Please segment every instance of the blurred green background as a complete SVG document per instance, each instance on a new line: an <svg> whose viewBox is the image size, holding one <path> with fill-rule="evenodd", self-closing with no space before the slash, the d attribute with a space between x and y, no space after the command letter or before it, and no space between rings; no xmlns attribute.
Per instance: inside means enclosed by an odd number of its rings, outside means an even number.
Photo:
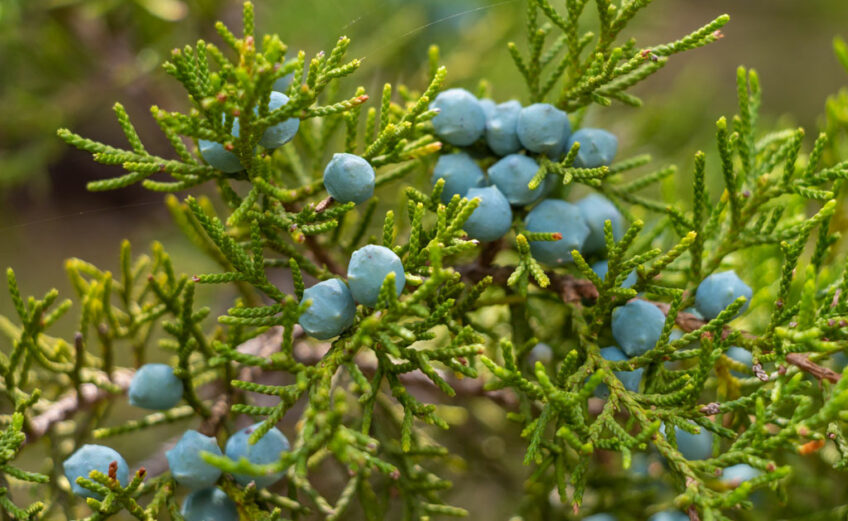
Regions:
<svg viewBox="0 0 848 521"><path fill-rule="evenodd" d="M116 168L94 164L88 156L63 145L54 135L61 126L110 144L124 145L110 107L117 100L125 105L150 151L167 154L168 146L148 112L153 103L170 110L186 110L187 103L176 83L158 68L171 49L200 38L220 43L212 25L218 18L238 28L241 6L239 0L0 0L0 266L14 266L25 293L41 294L52 286L71 297L61 264L64 258L78 256L106 268L115 268L120 240L129 238L140 252L154 238L164 242L181 272L202 272L210 266L172 227L160 195L133 188L104 193L86 193L85 182L117 174ZM708 47L673 57L668 66L635 90L646 102L641 110L622 106L590 109L586 122L609 128L620 137L622 156L650 152L658 163L677 163L685 177L696 149L713 150L714 120L734 111L736 67L741 64L758 70L764 91L762 121L805 126L810 143L821 124L825 98L848 83L848 77L831 53L831 38L848 30L848 0L655 0L627 34L635 36L640 46L663 43L684 35L722 13L732 15L721 40ZM365 59L356 79L375 98L385 81L422 87L428 44L440 44L450 84L474 88L481 77L490 80L495 100L526 99L523 84L506 51L507 41L524 41L524 0L256 0L260 32L278 32L292 50L303 49L308 55L330 47L342 33L353 38L348 55ZM460 435L455 441L474 440L451 448L470 462L456 466L465 473L448 501L475 509L474 518L504 520L522 485L522 474L504 474L503 458L520 461L520 455L509 452L521 442L497 436L475 439L477 421L496 432L503 417L486 402L472 404L473 421L466 421L464 409L455 410ZM140 445L126 454L136 462L148 448ZM0 315L11 312L10 302L0 297ZM63 325L70 334L74 313Z"/></svg>

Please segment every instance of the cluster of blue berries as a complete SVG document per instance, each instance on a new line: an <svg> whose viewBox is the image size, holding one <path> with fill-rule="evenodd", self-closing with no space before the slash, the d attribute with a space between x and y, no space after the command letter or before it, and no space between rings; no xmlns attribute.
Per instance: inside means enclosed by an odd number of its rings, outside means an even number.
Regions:
<svg viewBox="0 0 848 521"><path fill-rule="evenodd" d="M187 430L172 450L165 452L173 479L192 491L185 499L181 512L187 521L236 521L238 517L235 503L222 491L214 486L221 476L222 471L202 459L202 452L223 456L215 438L204 435L194 430ZM117 462L116 478L123 487L129 483L129 468L123 457L112 448L100 445L84 445L70 456L63 464L64 473L71 484L73 494L102 500L103 496L78 484L76 480L80 477L88 478L91 471L95 469L107 475L111 462ZM266 464L276 462L282 453L290 449L289 440L274 426L252 446L248 442L250 435L261 424L256 424L238 431L227 440L224 453L229 459L237 461L243 458L254 464ZM253 481L257 488L267 488L282 479L283 472L259 476L233 474L235 481L244 487Z"/></svg>
<svg viewBox="0 0 848 521"><path fill-rule="evenodd" d="M237 155L232 152L225 144L209 140L199 139L198 144L200 154L209 165L225 173L235 173L244 169ZM259 145L269 150L275 149L292 140L298 131L300 123L299 118L290 118L266 129L259 141ZM284 93L292 79L286 76L276 81L270 94L268 105L268 111L275 111L288 103L289 99ZM233 122L231 134L234 138L238 138L240 134L239 118L235 117ZM253 111L258 113L258 107Z"/></svg>
<svg viewBox="0 0 848 521"><path fill-rule="evenodd" d="M612 334L625 356L630 357L642 355L654 347L661 336L665 321L665 316L661 310L651 303L641 300L633 300L613 311L611 324ZM713 274L704 279L698 287L696 293L696 311L707 320L713 319L729 305L742 295L750 300L753 290L747 285L732 271ZM741 348L732 348L727 355L747 365L751 364L750 353ZM594 269L598 274L605 273L607 266L596 264ZM747 308L747 301L739 313Z"/></svg>
<svg viewBox="0 0 848 521"><path fill-rule="evenodd" d="M347 272L347 282L340 279L330 279L320 282L305 290L301 302L310 301L310 305L299 318L299 323L306 333L315 338L324 340L340 335L353 324L356 312L356 302L368 306L374 306L377 302L383 282L390 273L394 273L394 279L396 295L400 295L406 283L405 272L401 259L391 249L377 245L367 245L352 253Z"/></svg>
<svg viewBox="0 0 848 521"><path fill-rule="evenodd" d="M555 160L570 150L575 142L580 142L581 146L575 161L577 167L592 168L610 164L617 150L617 139L613 134L601 129L584 128L573 133L567 113L547 103L537 103L524 107L516 99L499 104L489 99L479 100L465 89L453 88L440 93L429 107L440 111L432 120L436 135L452 145L461 147L468 146L483 138L492 152L501 157L519 153L523 149L532 153L543 154Z"/></svg>
<svg viewBox="0 0 848 521"><path fill-rule="evenodd" d="M188 430L173 449L169 450L166 454L173 477L178 483L192 490L183 502L181 513L187 521L205 521L209 520L236 521L238 517L236 505L222 490L213 486L222 474L221 470L207 463L200 456L204 451L217 456L223 455L215 438L206 436L196 431ZM290 449L289 440L274 426L252 446L248 442L250 435L260 424L256 424L237 431L227 441L224 453L229 459L237 461L244 458L253 464L268 464L279 460L280 454ZM262 476L252 476L244 474L232 474L238 484L245 486L252 482L260 489L269 487L283 478L283 471Z"/></svg>
<svg viewBox="0 0 848 521"><path fill-rule="evenodd" d="M466 147L483 138L491 151L501 158L484 172L468 153L462 152L440 156L433 173L432 184L444 178L442 201L446 203L456 194L469 199L478 198L481 202L463 226L470 238L482 241L496 241L509 231L513 218L512 207L536 206L526 215L525 226L529 232L560 233L562 238L556 241L532 241L531 248L534 257L545 264L556 266L571 262L571 251L576 249L587 255L602 250L605 244L603 230L605 220L612 220L616 238L621 237L624 221L613 204L599 195L591 195L575 204L556 199L544 199L554 186L550 179L545 179L533 190L528 186L541 167L532 154L543 155L558 161L577 142L581 144L574 162L577 167L591 168L609 165L616 154L618 143L614 135L602 129L585 128L572 133L571 125L567 114L550 104L538 103L525 107L515 100L499 104L489 99L479 100L466 90L455 88L440 93L430 106L440 112L432 119L436 135L453 146Z"/></svg>
<svg viewBox="0 0 848 521"><path fill-rule="evenodd" d="M218 456L225 454L230 459L238 461L243 458L254 464L267 464L278 460L281 453L290 450L289 442L285 435L274 426L252 446L248 442L249 435L261 424L256 424L236 432L228 440L223 454L215 437L206 436L194 430L187 430L175 446L165 454L173 477L179 484L192 490L182 506L182 513L187 521L207 521L211 520L236 521L238 517L235 503L222 491L214 486L222 474L220 469L204 461L201 454L205 452ZM131 381L128 393L130 403L135 406L155 410L166 410L175 406L183 397L183 384L168 364L150 363L142 366L137 370ZM91 471L96 470L106 474L112 461L117 463L116 478L123 487L129 483L129 468L124 458L112 448L100 445L84 445L70 456L63 464L64 472L76 495L102 500L103 496L76 483L78 477L88 478ZM233 474L235 481L244 486L254 481L257 488L267 488L281 479L283 472L260 476Z"/></svg>
<svg viewBox="0 0 848 521"><path fill-rule="evenodd" d="M662 333L665 323L665 315L658 307L644 300L633 300L613 310L611 324L612 335L620 347L611 346L601 349L601 355L606 359L612 361L622 361L646 353L656 345ZM743 296L750 300L753 291L732 270L713 274L704 279L697 289L695 312L708 320L713 319L738 298ZM697 435L676 427L675 431L679 451L688 459L693 460L710 458L712 450L712 433L702 428ZM628 390L637 391L641 380L643 368L627 372L616 372L616 376ZM729 357L748 366L752 363L750 352L738 347L732 347L726 352ZM595 392L602 397L607 397L610 391L603 385ZM606 271L606 265L596 265L595 270L600 275ZM747 302L740 310L747 309ZM730 475L735 476L735 468Z"/></svg>

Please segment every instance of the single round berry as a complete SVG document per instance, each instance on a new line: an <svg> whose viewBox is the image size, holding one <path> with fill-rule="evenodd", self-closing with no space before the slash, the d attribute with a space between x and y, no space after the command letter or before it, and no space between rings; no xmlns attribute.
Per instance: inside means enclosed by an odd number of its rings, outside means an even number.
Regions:
<svg viewBox="0 0 848 521"><path fill-rule="evenodd" d="M570 137L565 152L571 149L575 142L579 142L580 146L575 161L574 166L585 168L595 168L610 165L616 154L618 146L618 140L615 135L603 129L591 128L583 128L573 133Z"/></svg>
<svg viewBox="0 0 848 521"><path fill-rule="evenodd" d="M684 310L684 312L694 315L697 319L703 320L704 318L698 310L694 307L689 307Z"/></svg>
<svg viewBox="0 0 848 521"><path fill-rule="evenodd" d="M496 154L503 156L521 151L521 143L518 138L517 129L518 116L522 108L521 104L516 100L512 100L495 106L487 118L486 129L486 139L490 149Z"/></svg>
<svg viewBox="0 0 848 521"><path fill-rule="evenodd" d="M294 77L294 73L290 73L277 79L272 86L272 90L277 92L284 93L287 91L292 82Z"/></svg>
<svg viewBox="0 0 848 521"><path fill-rule="evenodd" d="M745 463L735 464L724 469L721 476L721 481L726 484L735 487L742 483L742 482L750 480L760 475L761 471Z"/></svg>
<svg viewBox="0 0 848 521"><path fill-rule="evenodd" d="M484 172L468 154L462 152L440 156L435 166L431 180L434 186L439 179L444 179L445 183L441 196L441 201L447 204L454 195L464 196L470 188L476 188L486 186L486 180Z"/></svg>
<svg viewBox="0 0 848 521"><path fill-rule="evenodd" d="M682 512L674 510L668 510L666 511L658 512L650 517L647 521L689 521L690 517L686 514Z"/></svg>
<svg viewBox="0 0 848 521"><path fill-rule="evenodd" d="M615 376L619 379L627 390L635 392L638 391L641 379L644 372L644 367L629 371L620 371L614 372ZM620 348L613 346L600 349L601 356L608 361L624 361L630 359Z"/></svg>
<svg viewBox="0 0 848 521"><path fill-rule="evenodd" d="M235 154L225 148L223 144L209 140L199 139L198 144L200 154L207 163L214 168L225 173L235 173L244 170L244 168Z"/></svg>
<svg viewBox="0 0 848 521"><path fill-rule="evenodd" d="M608 271L608 261L605 259L596 262L591 266L592 270L596 273L601 280L604 280ZM637 281L637 274L634 268L627 276L620 286L624 288L631 288Z"/></svg>
<svg viewBox="0 0 848 521"><path fill-rule="evenodd" d="M356 305L350 290L345 282L339 279L329 279L316 284L304 291L302 301L311 300L311 304L299 319L299 323L307 334L317 339L324 340L338 336L353 324L356 311Z"/></svg>
<svg viewBox="0 0 848 521"><path fill-rule="evenodd" d="M215 484L221 475L222 471L203 460L201 453L207 452L221 457L222 452L218 445L217 440L213 437L206 436L194 430L187 430L173 448L165 453L173 477L179 484L195 490L210 487Z"/></svg>
<svg viewBox="0 0 848 521"><path fill-rule="evenodd" d="M250 435L262 424L258 423L235 432L227 441L225 451L227 458L237 461L244 457L251 463L260 465L274 463L280 460L280 455L290 449L289 441L279 429L273 427L253 445L249 444ZM284 475L283 471L259 476L243 474L233 474L234 480L244 487L253 481L258 489L266 488L280 480Z"/></svg>
<svg viewBox="0 0 848 521"><path fill-rule="evenodd" d="M467 146L478 140L484 132L486 121L486 115L477 98L465 89L454 88L441 92L430 105L430 109L436 109L440 111L432 120L436 135L455 146Z"/></svg>
<svg viewBox="0 0 848 521"><path fill-rule="evenodd" d="M744 365L749 368L752 368L753 364L753 356L751 352L743 348L736 346L732 346L724 353L731 359ZM731 370L731 373L738 378L744 378L746 375L740 372Z"/></svg>
<svg viewBox="0 0 848 521"><path fill-rule="evenodd" d="M753 293L751 288L746 284L732 271L713 273L701 282L696 291L695 306L705 319L711 320L718 316L722 311L739 297L744 296L747 300L738 312L736 316L747 310Z"/></svg>
<svg viewBox="0 0 848 521"><path fill-rule="evenodd" d="M613 310L611 326L613 336L626 355L632 357L643 354L655 346L661 335L665 322L665 315L657 306L642 300L634 300Z"/></svg>
<svg viewBox="0 0 848 521"><path fill-rule="evenodd" d="M512 222L512 212L509 202L500 190L494 186L469 189L465 196L469 200L476 198L480 200L479 204L462 226L470 238L486 242L497 240L502 237L510 230Z"/></svg>
<svg viewBox="0 0 848 521"><path fill-rule="evenodd" d="M615 516L605 513L599 513L597 514L591 515L587 517L583 518L583 521L617 521L617 518Z"/></svg>
<svg viewBox="0 0 848 521"><path fill-rule="evenodd" d="M63 462L64 473L71 485L73 493L81 497L102 500L103 496L80 485L75 481L81 476L89 480L91 471L96 470L108 476L110 464L117 461L117 469L116 476L121 486L126 486L129 482L129 468L123 457L112 448L100 445L86 444L73 453L70 457Z"/></svg>
<svg viewBox="0 0 848 521"><path fill-rule="evenodd" d="M352 202L359 204L373 196L375 185L375 171L368 161L356 155L347 153L336 153L326 167L323 176L323 183L329 194L336 200L343 203Z"/></svg>
<svg viewBox="0 0 848 521"><path fill-rule="evenodd" d="M632 455L631 465L629 471L633 475L641 477L648 477L651 473L651 468L655 463L660 464L654 457L649 457L646 453L637 452Z"/></svg>
<svg viewBox="0 0 848 521"><path fill-rule="evenodd" d="M689 460L701 460L710 458L712 454L712 445L713 437L711 432L698 425L699 432L696 434L692 434L678 427L675 427L675 433L678 449L683 456ZM665 432L663 428L662 432Z"/></svg>
<svg viewBox="0 0 848 521"><path fill-rule="evenodd" d="M613 373L626 389L633 392L639 391L639 385L645 368L639 368L631 371L617 371ZM630 358L619 348L614 346L599 349L601 356L606 360L615 362L620 361L625 361ZM595 395L600 398L608 398L610 394L609 388L605 383L601 383L595 390Z"/></svg>
<svg viewBox="0 0 848 521"><path fill-rule="evenodd" d="M405 285L405 271L401 260L391 249L377 245L367 245L353 252L348 267L347 276L350 289L355 301L368 306L374 306L377 302L380 290L386 277L389 273L394 272L396 294L400 295Z"/></svg>
<svg viewBox="0 0 848 521"><path fill-rule="evenodd" d="M141 366L135 373L131 381L128 393L129 397L129 403L134 406L154 410L167 410L177 405L182 398L183 392L183 382L174 375L173 369L170 365L158 363L151 363Z"/></svg>
<svg viewBox="0 0 848 521"><path fill-rule="evenodd" d="M510 204L517 205L525 205L533 203L543 195L547 184L543 181L538 187L532 190L527 186L539 169L539 165L535 160L527 156L519 154L510 154L497 162L489 168L487 172L490 180L506 197Z"/></svg>
<svg viewBox="0 0 848 521"><path fill-rule="evenodd" d="M296 134L299 128L300 121L297 117L287 119L266 129L259 141L259 144L267 149L275 149L292 140ZM277 110L288 103L289 97L284 94L275 90L271 92L268 105L269 111ZM239 136L236 132L234 127L234 135Z"/></svg>
<svg viewBox="0 0 848 521"><path fill-rule="evenodd" d="M483 111L487 121L491 117L494 110L497 104L492 99L488 98L483 98L478 101L479 105Z"/></svg>
<svg viewBox="0 0 848 521"><path fill-rule="evenodd" d="M226 495L224 491L216 487L212 487L194 491L187 496L182 505L180 512L186 521L238 521L239 517L236 503Z"/></svg>
<svg viewBox="0 0 848 521"><path fill-rule="evenodd" d="M543 103L537 103L520 109L516 128L518 137L524 148L533 152L547 154L555 157L562 153L571 133L570 122L566 113L549 104Z"/></svg>
<svg viewBox="0 0 848 521"><path fill-rule="evenodd" d="M527 356L528 362L533 366L537 361L548 365L553 359L553 349L547 344L539 342L529 352Z"/></svg>
<svg viewBox="0 0 848 521"><path fill-rule="evenodd" d="M528 231L535 232L560 233L563 238L553 241L530 241L531 252L534 258L540 262L553 266L563 265L572 262L572 251L581 249L589 233L589 229L584 220L577 206L558 199L546 199L532 209L525 219L525 226Z"/></svg>
<svg viewBox="0 0 848 521"><path fill-rule="evenodd" d="M581 252L587 255L603 250L606 245L604 230L606 220L611 221L613 237L617 242L623 235L624 220L617 208L606 198L598 194L593 193L576 202L590 231Z"/></svg>

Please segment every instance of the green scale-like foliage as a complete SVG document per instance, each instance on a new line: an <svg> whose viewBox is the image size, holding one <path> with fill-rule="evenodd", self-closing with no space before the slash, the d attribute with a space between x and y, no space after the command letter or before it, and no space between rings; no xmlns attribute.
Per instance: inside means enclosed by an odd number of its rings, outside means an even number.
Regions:
<svg viewBox="0 0 848 521"><path fill-rule="evenodd" d="M342 96L343 79L357 71L359 60L346 61L347 37L311 59L289 50L276 35L255 38L253 6L245 3L242 37L217 24L225 49L204 41L174 51L164 70L182 84L190 97L188 113L151 109L176 154L170 159L149 153L121 104L114 109L130 148L111 147L60 129L59 137L105 164L121 166L127 174L90 183L90 190L112 190L138 183L150 190L175 193L212 183L220 200L201 195L167 196L166 203L180 230L221 268L213 273L178 274L160 243L137 259L124 242L117 276L75 258L65 265L77 295L78 333L71 342L45 333L72 305L52 290L42 299L23 299L11 269L7 280L18 320L0 319L0 328L13 347L0 358L1 391L14 412L5 416L0 441L0 506L15 519L36 519L63 509L68 518L78 513L59 464L92 433L96 439L139 436L155 425L194 419L200 431L223 440L241 414L262 422L250 438L253 443L279 423L295 434L289 451L265 466L205 453L204 460L226 471L218 485L236 502L243 519L429 519L468 514L444 500L451 450L440 442L452 423L442 407L428 397L462 405L468 395L490 399L520 428L529 474L517 514L523 519L550 519L550 497L577 513L614 509L640 518L674 506L698 520L730 519L727 512L752 507L751 492L771 487L784 497L792 470L783 455L812 452L827 438L838 446L837 470L848 466L843 410L848 403L848 379L820 365L845 348L848 281L835 258L839 235L828 232L848 164L839 162L840 151L825 132L806 151L802 129L763 132L757 125L761 91L755 72L738 69L739 115L717 121L717 152L695 154L691 204L658 200L649 194L656 185L691 184L673 165L634 175L652 160L644 154L596 168L575 167L579 144L558 158L542 158L531 189L550 177L562 183L553 192L564 198L574 186L602 193L618 206L631 225L617 242L606 222L607 275L601 280L578 250L570 266L547 270L533 257L529 242L559 240L558 234L526 231L519 208L507 238L484 246L466 236L462 226L480 202L457 196L442 204L443 180L430 189L415 185L444 149L434 134L429 104L447 84L436 47L430 50L430 76L422 91L386 84L374 108L362 87ZM596 1L598 32L582 32L588 0L566 0L562 10L546 0L529 0L527 50L508 46L533 102L547 100L570 113L576 127L591 104L641 104L627 89L662 68L671 55L716 41L726 15L672 43L642 48L619 34L649 0ZM330 343L313 342L296 323L311 302L301 302L307 280L343 277L350 253L369 242L391 248L403 261L407 286L398 297L393 273L385 278L375 307L358 306L353 326ZM137 368L155 347L165 352L183 385L185 404L123 423L108 422L111 399L124 392L133 370L115 364L117 350L128 349ZM86 500L96 520L124 511L139 519L180 518L177 485L167 472L152 477L140 468L126 487L99 471L77 482L105 498ZM634 297L654 303L667 317L656 347L626 361L610 362L599 351L610 343L610 312ZM398 198L397 211L383 210L376 198L358 208L327 198L320 173L335 150L358 154L375 167L377 192ZM599 475L649 453L662 456L675 492L625 505L593 491ZM744 296L708 322L688 312L698 283L709 274L732 267L756 289L750 311L734 321ZM49 439L54 470L47 476L11 466L27 440ZM690 462L678 450L673 428L714 432L712 458ZM246 168L228 175L205 163L196 151L199 139L222 142ZM6 477L50 485L42 500L22 510L10 501ZM291 118L302 120L295 140L272 152L257 145L266 128ZM200 286L235 288L237 296L219 317L194 300ZM285 486L268 490L237 486L226 473L260 475L283 471ZM735 488L716 484L719 469L745 462L763 473ZM293 73L287 105L270 112L266 108L274 80ZM639 390L628 390L614 373L639 368L646 372ZM724 355L733 344L753 353L752 370ZM552 360L532 363L531 348L540 340L552 346ZM840 132L838 100L832 100L829 132ZM488 151L473 149L484 165L495 161ZM633 269L639 277L630 289L620 286ZM281 290L281 276L291 276L293 293ZM610 391L605 401L593 396L601 383ZM230 136L235 116L240 117L240 137ZM783 268L757 270L777 258ZM722 194L708 192L721 178ZM329 468L338 486L327 486Z"/></svg>

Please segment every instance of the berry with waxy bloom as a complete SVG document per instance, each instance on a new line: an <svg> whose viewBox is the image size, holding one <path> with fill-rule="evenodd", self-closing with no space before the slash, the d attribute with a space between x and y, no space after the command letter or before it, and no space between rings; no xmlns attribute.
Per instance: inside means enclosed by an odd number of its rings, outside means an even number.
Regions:
<svg viewBox="0 0 848 521"><path fill-rule="evenodd" d="M215 484L223 472L202 459L201 452L207 452L221 457L222 452L218 445L217 441L214 437L206 436L194 430L187 430L173 448L165 453L172 475L179 484L192 489L200 489L210 487Z"/></svg>
<svg viewBox="0 0 848 521"><path fill-rule="evenodd" d="M219 488L213 487L204 489L197 490L191 493L185 498L180 511L185 521L238 521L239 518L237 506L233 500L229 498L225 492Z"/></svg>
<svg viewBox="0 0 848 521"><path fill-rule="evenodd" d="M587 517L583 518L583 521L617 521L616 517L606 513L597 513L599 514L594 514Z"/></svg>
<svg viewBox="0 0 848 521"><path fill-rule="evenodd" d="M199 138L198 145L200 154L209 165L226 173L235 173L244 169L237 155L230 150L226 148L224 144ZM300 120L296 118L290 118L266 128L258 143L268 149L275 149L290 141L296 134L299 128ZM268 107L270 111L276 110L288 103L289 99L284 93L275 90L270 93ZM240 127L239 118L235 117L233 122L231 134L235 139L240 136ZM254 109L254 113L258 113L258 109Z"/></svg>
<svg viewBox="0 0 848 521"><path fill-rule="evenodd" d="M592 264L591 268L602 280L605 279L608 269L608 261L605 259L596 262ZM637 281L637 275L635 267L627 276L620 286L624 288L631 288Z"/></svg>
<svg viewBox="0 0 848 521"><path fill-rule="evenodd" d="M628 357L634 357L645 353L655 346L661 335L665 322L665 315L657 306L643 300L633 300L613 310L611 326L613 336L620 347Z"/></svg>
<svg viewBox="0 0 848 521"><path fill-rule="evenodd" d="M175 376L173 369L170 365L158 363L152 363L141 366L135 373L131 381L128 393L130 405L153 410L167 410L178 404L183 395L183 382Z"/></svg>
<svg viewBox="0 0 848 521"><path fill-rule="evenodd" d="M496 106L495 101L489 98L484 98L478 100L479 105L483 111L487 120L490 118Z"/></svg>
<svg viewBox="0 0 848 521"><path fill-rule="evenodd" d="M580 250L590 232L577 206L561 200L553 199L546 199L538 204L530 211L525 219L525 226L528 231L534 232L557 233L561 234L561 238L554 241L531 241L530 246L533 257L540 262L553 266L559 266L572 262L572 250Z"/></svg>
<svg viewBox="0 0 848 521"><path fill-rule="evenodd" d="M751 352L741 347L736 346L732 346L731 345L725 353L729 358L744 365L751 369L753 365L753 356ZM731 373L738 378L744 378L746 375L737 371L731 370Z"/></svg>
<svg viewBox="0 0 848 521"><path fill-rule="evenodd" d="M512 212L509 202L496 186L490 186L482 188L472 188L467 192L465 197L470 200L476 198L480 200L479 205L465 222L462 227L471 238L486 242L496 240L504 236L510 229L512 222Z"/></svg>
<svg viewBox="0 0 848 521"><path fill-rule="evenodd" d="M274 426L254 444L249 443L250 436L262 423L257 423L236 432L228 439L225 448L225 453L228 458L237 461L244 457L252 464L269 464L278 461L282 453L290 450L290 445L286 436ZM266 488L280 480L284 475L283 470L271 474L256 476L245 474L234 474L233 478L241 485L246 487L252 480L258 489Z"/></svg>
<svg viewBox="0 0 848 521"><path fill-rule="evenodd" d="M711 432L698 425L699 432L696 434L692 434L678 427L675 427L675 433L678 449L683 456L689 460L701 460L710 458L712 454L712 444L713 436ZM665 433L665 424L661 428L661 432Z"/></svg>
<svg viewBox="0 0 848 521"><path fill-rule="evenodd" d="M571 125L566 113L547 103L537 103L521 109L518 116L516 130L519 139L524 148L533 152L546 154L550 156L555 157L563 153L571 132Z"/></svg>
<svg viewBox="0 0 848 521"><path fill-rule="evenodd" d="M747 310L753 293L752 289L739 278L734 270L712 273L702 281L696 290L695 303L696 308L706 320L711 320L718 316L721 312L738 298L744 296L747 300L738 312L737 316Z"/></svg>
<svg viewBox="0 0 848 521"><path fill-rule="evenodd" d="M82 486L75 481L80 477L90 478L90 472L96 470L108 476L111 462L117 462L116 477L121 486L126 486L129 482L129 468L124 458L115 450L107 446L92 444L86 444L81 447L63 462L64 473L71 485L72 492L77 496L102 500L103 496L96 492Z"/></svg>
<svg viewBox="0 0 848 521"><path fill-rule="evenodd" d="M339 279L329 279L316 284L304 291L302 301L311 300L311 304L299 318L299 323L308 335L321 340L329 339L339 335L353 324L356 311L356 305L350 290L345 282Z"/></svg>
<svg viewBox="0 0 848 521"><path fill-rule="evenodd" d="M441 111L431 120L436 134L445 141L456 146L468 146L478 140L484 133L486 121L486 115L477 98L465 89L453 88L439 93L430 105L430 109L437 109Z"/></svg>
<svg viewBox="0 0 848 521"><path fill-rule="evenodd" d="M434 186L439 179L445 179L444 187L441 196L442 203L447 204L455 194L464 197L469 189L486 186L486 178L484 172L470 156L462 152L440 156L435 166L431 180Z"/></svg>
<svg viewBox="0 0 848 521"><path fill-rule="evenodd" d="M610 165L616 154L618 146L618 140L616 136L606 130L594 128L582 128L571 134L567 144L566 151L570 150L575 142L579 142L580 146L573 166L584 168L594 168Z"/></svg>
<svg viewBox="0 0 848 521"><path fill-rule="evenodd" d="M743 482L750 480L762 474L762 472L748 464L744 463L737 464L727 467L723 470L721 477L721 481L726 484L733 486L737 486Z"/></svg>
<svg viewBox="0 0 848 521"><path fill-rule="evenodd" d="M356 302L369 306L374 306L377 302L380 290L387 275L392 272L395 274L395 284L396 294L400 295L406 283L404 268L401 259L391 249L378 245L367 245L353 252L350 260L347 273L348 283L353 297Z"/></svg>
<svg viewBox="0 0 848 521"><path fill-rule="evenodd" d="M639 386L645 368L640 368L630 371L617 371L613 373L627 390L635 392L639 390ZM600 349L600 353L603 358L609 361L625 361L630 358L620 349L614 346L611 346ZM606 399L609 395L609 388L605 383L601 383L596 389L596 396Z"/></svg>
<svg viewBox="0 0 848 521"><path fill-rule="evenodd" d="M624 219L616 207L607 199L599 194L593 193L576 202L590 231L590 232L580 252L587 255L603 250L606 245L604 230L606 220L611 221L613 237L616 241L622 237L624 229Z"/></svg>
<svg viewBox="0 0 848 521"><path fill-rule="evenodd" d="M292 117L266 128L258 143L266 149L275 149L292 140L299 129L300 121L297 117ZM289 100L288 96L275 90L270 93L268 106L269 112L276 110L287 104ZM236 119L234 126L234 135L238 138L238 120Z"/></svg>
<svg viewBox="0 0 848 521"><path fill-rule="evenodd" d="M325 168L323 176L323 183L329 194L336 200L343 203L352 202L359 204L373 196L376 176L373 168L367 160L354 154L346 153L336 153Z"/></svg>
<svg viewBox="0 0 848 521"><path fill-rule="evenodd" d="M488 116L486 126L486 140L491 150L496 154L502 156L519 152L521 149L521 143L518 137L517 128L518 116L522 108L521 104L516 100L512 100L496 105Z"/></svg>
<svg viewBox="0 0 848 521"><path fill-rule="evenodd" d="M690 517L686 514L682 512L674 510L668 510L653 514L647 521L690 521Z"/></svg>
<svg viewBox="0 0 848 521"><path fill-rule="evenodd" d="M525 205L533 203L542 196L546 188L544 180L540 186L532 190L527 186L539 169L539 165L533 158L519 154L510 154L492 165L487 171L489 179L504 195L512 205Z"/></svg>

